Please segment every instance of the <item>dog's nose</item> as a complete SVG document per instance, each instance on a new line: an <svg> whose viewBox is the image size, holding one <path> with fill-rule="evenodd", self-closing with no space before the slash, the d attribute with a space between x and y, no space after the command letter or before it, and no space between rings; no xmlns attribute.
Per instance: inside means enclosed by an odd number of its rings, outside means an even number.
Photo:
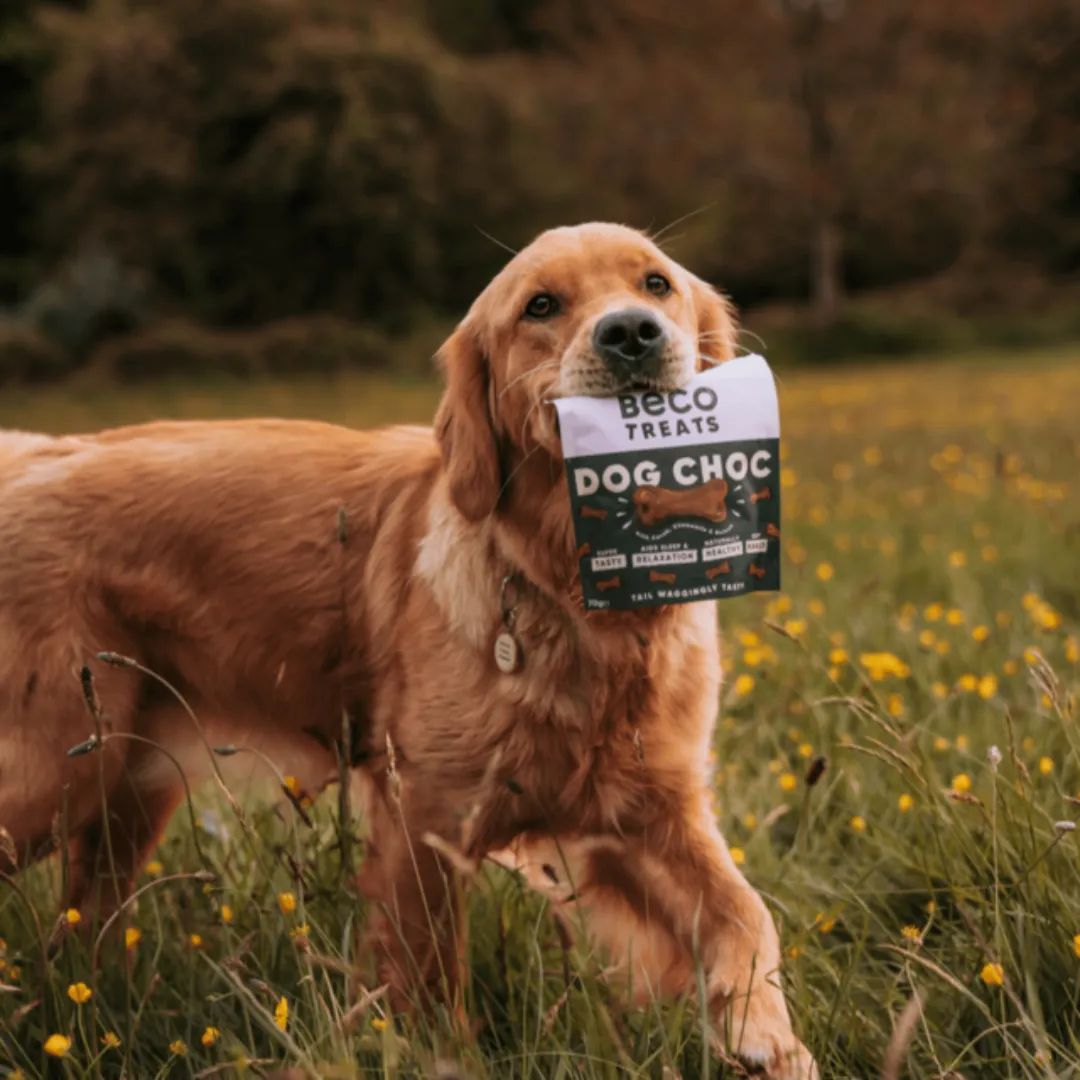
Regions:
<svg viewBox="0 0 1080 1080"><path fill-rule="evenodd" d="M612 372L621 375L649 373L655 370L666 335L659 322L651 312L641 309L631 309L608 314L599 320L594 330L593 341L595 350Z"/></svg>

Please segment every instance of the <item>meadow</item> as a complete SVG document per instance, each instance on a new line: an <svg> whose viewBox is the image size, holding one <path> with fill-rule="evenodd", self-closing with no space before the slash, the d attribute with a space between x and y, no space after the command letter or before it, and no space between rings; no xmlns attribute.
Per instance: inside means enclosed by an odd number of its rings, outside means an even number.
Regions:
<svg viewBox="0 0 1080 1080"><path fill-rule="evenodd" d="M787 963L784 976L797 1027L829 1078L1080 1077L1080 737L1080 348L782 373L784 592L721 602L727 676L716 737L716 811L733 852L778 918ZM628 1013L600 976L604 959L564 945L542 901L498 867L485 871L471 892L471 1030L465 1034L442 1018L416 1023L389 1014L354 943L365 907L350 885L350 862L363 844L344 844L333 791L308 806L302 793L285 794L239 817L212 789L176 817L127 914L125 960L100 965L60 910L56 864L0 883L0 1075L24 1078L265 1076L283 1062L322 1078L440 1076L561 1078L736 1076L739 1069L702 1053L703 1020L693 999ZM432 384L350 376L338 380L71 387L7 393L0 402L0 425L68 432L153 418L267 414L319 417L359 426L430 419L439 389Z"/></svg>

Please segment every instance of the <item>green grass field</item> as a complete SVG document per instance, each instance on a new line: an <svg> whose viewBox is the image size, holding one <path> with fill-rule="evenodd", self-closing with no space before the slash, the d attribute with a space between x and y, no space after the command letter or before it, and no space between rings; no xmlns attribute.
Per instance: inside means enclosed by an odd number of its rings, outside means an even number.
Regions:
<svg viewBox="0 0 1080 1080"><path fill-rule="evenodd" d="M784 593L722 602L727 679L717 732L717 813L734 852L777 916L788 962L786 980L797 1027L830 1078L880 1077L901 1012L919 994L904 1068L912 1078L1080 1077L1080 853L1073 823L1080 815L1080 350L790 374L780 378L784 434ZM473 1034L463 1035L438 1019L420 1029L384 1013L381 1001L356 1001L368 969L352 944L365 913L340 864L334 796L328 792L306 826L287 799L253 810L245 828L213 793L176 818L132 909L126 965L113 961L97 970L77 935L61 933L56 866L38 867L0 890L0 1076L149 1078L260 1075L285 1061L324 1077L431 1075L441 1061L477 1077L697 1077L725 1075L719 1062L702 1057L702 1020L693 1000L628 1014L599 977L603 958L564 954L544 904L503 871L491 869L479 881L471 905ZM163 416L304 415L363 425L430 418L438 389L355 378L323 383L58 390L4 397L0 425L68 432ZM804 779L819 755L828 767L813 788Z"/></svg>

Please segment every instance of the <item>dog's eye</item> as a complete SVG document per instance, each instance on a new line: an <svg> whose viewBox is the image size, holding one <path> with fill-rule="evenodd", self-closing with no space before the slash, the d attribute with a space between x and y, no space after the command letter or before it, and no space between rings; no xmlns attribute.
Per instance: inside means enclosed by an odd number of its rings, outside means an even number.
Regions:
<svg viewBox="0 0 1080 1080"><path fill-rule="evenodd" d="M671 291L671 285L667 278L660 274L656 273L651 273L645 277L645 290L654 296L661 297L668 295Z"/></svg>
<svg viewBox="0 0 1080 1080"><path fill-rule="evenodd" d="M526 305L524 314L527 318L540 320L550 318L559 313L559 301L549 293L538 293L531 298Z"/></svg>

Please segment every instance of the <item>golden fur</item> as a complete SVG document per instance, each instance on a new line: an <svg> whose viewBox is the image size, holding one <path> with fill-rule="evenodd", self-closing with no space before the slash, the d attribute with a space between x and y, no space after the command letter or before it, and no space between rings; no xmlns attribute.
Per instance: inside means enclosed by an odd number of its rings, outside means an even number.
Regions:
<svg viewBox="0 0 1080 1080"><path fill-rule="evenodd" d="M400 998L424 983L454 993L456 918L444 855L423 840L433 833L475 860L493 853L548 883L564 915L583 911L599 942L621 954L638 994L694 992L694 963L704 964L709 1007L738 1054L778 1077L814 1075L813 1061L793 1034L777 980L780 955L772 918L733 862L707 805L708 765L720 678L717 612L707 603L616 613L586 613L582 608L566 486L551 397L622 389L591 349L592 327L603 314L630 306L650 308L667 333L667 347L649 385L672 390L701 364L731 357L735 330L724 300L632 229L600 224L546 232L496 276L439 354L448 384L433 427L360 432L305 422L157 423L62 440L0 432L0 820L25 858L46 853L62 808L70 840L70 902L114 908L185 794L175 767L153 744L164 747L193 775L207 767L206 745L174 698L142 673L96 660L102 650L124 654L169 680L191 704L213 745L227 740L275 752L290 773L303 761L313 784L330 776L343 707L352 715L372 841L360 884L384 912L377 934L383 972ZM501 675L492 656L500 621L500 584L509 573L517 599L515 631L525 657L520 672ZM100 754L64 756L93 729L78 677L84 663L91 667L110 736ZM542 321L521 316L537 291L559 297L562 312ZM107 796L116 885L105 863L99 767ZM642 286L649 272L666 275L672 292L657 297Z"/></svg>

